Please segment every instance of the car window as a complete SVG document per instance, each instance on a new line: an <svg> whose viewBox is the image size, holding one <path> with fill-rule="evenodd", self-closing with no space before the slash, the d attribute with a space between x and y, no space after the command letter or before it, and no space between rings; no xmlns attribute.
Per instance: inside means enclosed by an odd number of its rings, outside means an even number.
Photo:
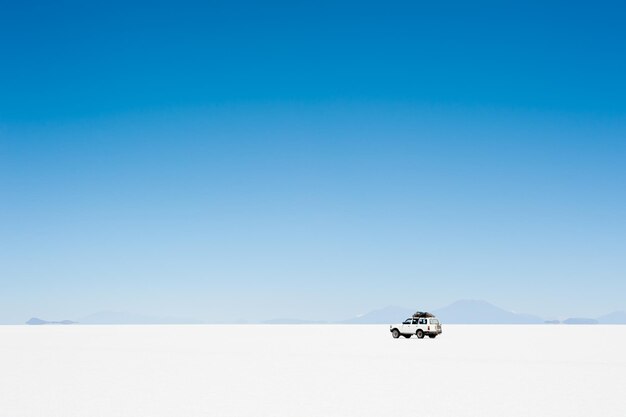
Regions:
<svg viewBox="0 0 626 417"><path fill-rule="evenodd" d="M418 320L417 319L413 319L413 323L411 324L418 324Z"/></svg>
<svg viewBox="0 0 626 417"><path fill-rule="evenodd" d="M419 324L426 324L427 322L427 320L423 318L419 320Z"/></svg>
<svg viewBox="0 0 626 417"><path fill-rule="evenodd" d="M411 319L408 319L404 321L403 324L411 324Z"/></svg>
<svg viewBox="0 0 626 417"><path fill-rule="evenodd" d="M430 320L431 324L432 324L436 325L440 323L439 322L437 319L432 319Z"/></svg>

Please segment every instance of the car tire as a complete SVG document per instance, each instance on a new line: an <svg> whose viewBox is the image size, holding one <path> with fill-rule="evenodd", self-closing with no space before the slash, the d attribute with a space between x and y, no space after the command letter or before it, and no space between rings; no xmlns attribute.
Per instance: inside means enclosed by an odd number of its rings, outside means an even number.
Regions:
<svg viewBox="0 0 626 417"><path fill-rule="evenodd" d="M392 337L395 339L399 338L400 334L398 330L397 329L393 329L391 333L392 333Z"/></svg>
<svg viewBox="0 0 626 417"><path fill-rule="evenodd" d="M422 339L424 336L424 332L420 329L418 329L416 333L416 335L418 339Z"/></svg>

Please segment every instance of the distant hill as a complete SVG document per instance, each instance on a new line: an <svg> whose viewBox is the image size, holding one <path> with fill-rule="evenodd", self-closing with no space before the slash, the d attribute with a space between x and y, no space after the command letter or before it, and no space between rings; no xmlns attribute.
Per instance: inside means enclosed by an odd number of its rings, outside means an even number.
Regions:
<svg viewBox="0 0 626 417"><path fill-rule="evenodd" d="M32 325L65 325L76 324L76 322L70 320L54 321L49 321L34 317L25 322L27 323L25 324Z"/></svg>
<svg viewBox="0 0 626 417"><path fill-rule="evenodd" d="M600 324L626 324L626 312L624 311L617 311L610 313L600 317L597 319Z"/></svg>
<svg viewBox="0 0 626 417"><path fill-rule="evenodd" d="M150 316L127 312L103 311L84 317L78 321L82 324L96 324L100 325L113 324L119 325L120 324L201 324L202 322L192 319L169 317L160 317Z"/></svg>
<svg viewBox="0 0 626 417"><path fill-rule="evenodd" d="M545 323L543 319L539 317L531 315L514 313L495 306L485 301L477 300L460 300L450 305L430 312L434 314L441 319L443 323L450 324L538 324ZM394 306L390 306L382 309L372 311L363 315L339 322L347 324L385 324L398 322L403 320L408 317L412 316L416 309L412 309Z"/></svg>
<svg viewBox="0 0 626 417"><path fill-rule="evenodd" d="M456 324L539 324L545 322L542 318L533 315L516 313L500 308L482 300L459 300L446 307L432 311L441 319L443 323Z"/></svg>
<svg viewBox="0 0 626 417"><path fill-rule="evenodd" d="M569 318L567 319L562 321L562 323L567 324L583 324L587 325L594 324L598 324L598 320L589 318Z"/></svg>
<svg viewBox="0 0 626 417"><path fill-rule="evenodd" d="M456 324L537 324L544 323L543 319L537 316L526 314L521 314L513 312L500 308L482 300L459 300L446 307L432 311L440 318L443 323Z"/></svg>
<svg viewBox="0 0 626 417"><path fill-rule="evenodd" d="M315 321L298 319L282 318L278 318L276 319L266 320L261 322L260 324L326 324L329 322L323 321Z"/></svg>
<svg viewBox="0 0 626 417"><path fill-rule="evenodd" d="M626 324L626 311L617 311L601 316L596 319L575 317L561 321L557 320L546 320L534 315L517 313L500 308L486 301L480 300L459 300L447 306L430 311L441 319L444 324L560 324ZM113 325L128 324L204 324L205 322L189 318L151 316L128 312L110 311L102 311L82 318L76 321L67 320L59 321L50 321L35 317L28 320L25 324L34 325L105 324ZM412 315L417 310L425 307L408 308L397 306L388 306L348 319L337 321L307 320L292 318L278 318L256 322L260 324L381 324L397 323ZM222 323L255 323L255 321L239 320L227 322L210 322L215 324Z"/></svg>
<svg viewBox="0 0 626 417"><path fill-rule="evenodd" d="M404 320L406 318L412 316L416 309L411 309L394 306L389 306L378 310L375 310L365 314L345 320L337 322L341 324L386 324L393 323Z"/></svg>

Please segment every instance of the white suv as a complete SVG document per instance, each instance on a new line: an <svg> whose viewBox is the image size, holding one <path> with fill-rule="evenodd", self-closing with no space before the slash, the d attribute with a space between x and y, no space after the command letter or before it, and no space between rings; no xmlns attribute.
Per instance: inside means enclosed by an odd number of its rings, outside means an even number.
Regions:
<svg viewBox="0 0 626 417"><path fill-rule="evenodd" d="M401 334L404 338L409 338L415 334L420 339L426 335L433 338L442 333L441 323L439 321L436 317L428 313L421 316L417 314L413 317L407 318L401 325L390 325L390 331L394 339L395 338L399 338Z"/></svg>

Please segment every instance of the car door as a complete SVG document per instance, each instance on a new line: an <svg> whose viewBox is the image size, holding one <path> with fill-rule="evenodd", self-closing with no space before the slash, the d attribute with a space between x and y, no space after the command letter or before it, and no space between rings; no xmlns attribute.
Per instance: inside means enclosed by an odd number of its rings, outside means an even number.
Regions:
<svg viewBox="0 0 626 417"><path fill-rule="evenodd" d="M417 318L413 318L409 329L410 334L415 335L418 327L418 320Z"/></svg>
<svg viewBox="0 0 626 417"><path fill-rule="evenodd" d="M415 330L416 332L419 328L420 329L424 332L428 331L427 330L427 319L425 318L420 318L418 321L418 323Z"/></svg>
<svg viewBox="0 0 626 417"><path fill-rule="evenodd" d="M401 333L404 334L414 334L415 332L416 331L412 331L412 320L410 317L409 319L405 320L402 325L401 328Z"/></svg>

